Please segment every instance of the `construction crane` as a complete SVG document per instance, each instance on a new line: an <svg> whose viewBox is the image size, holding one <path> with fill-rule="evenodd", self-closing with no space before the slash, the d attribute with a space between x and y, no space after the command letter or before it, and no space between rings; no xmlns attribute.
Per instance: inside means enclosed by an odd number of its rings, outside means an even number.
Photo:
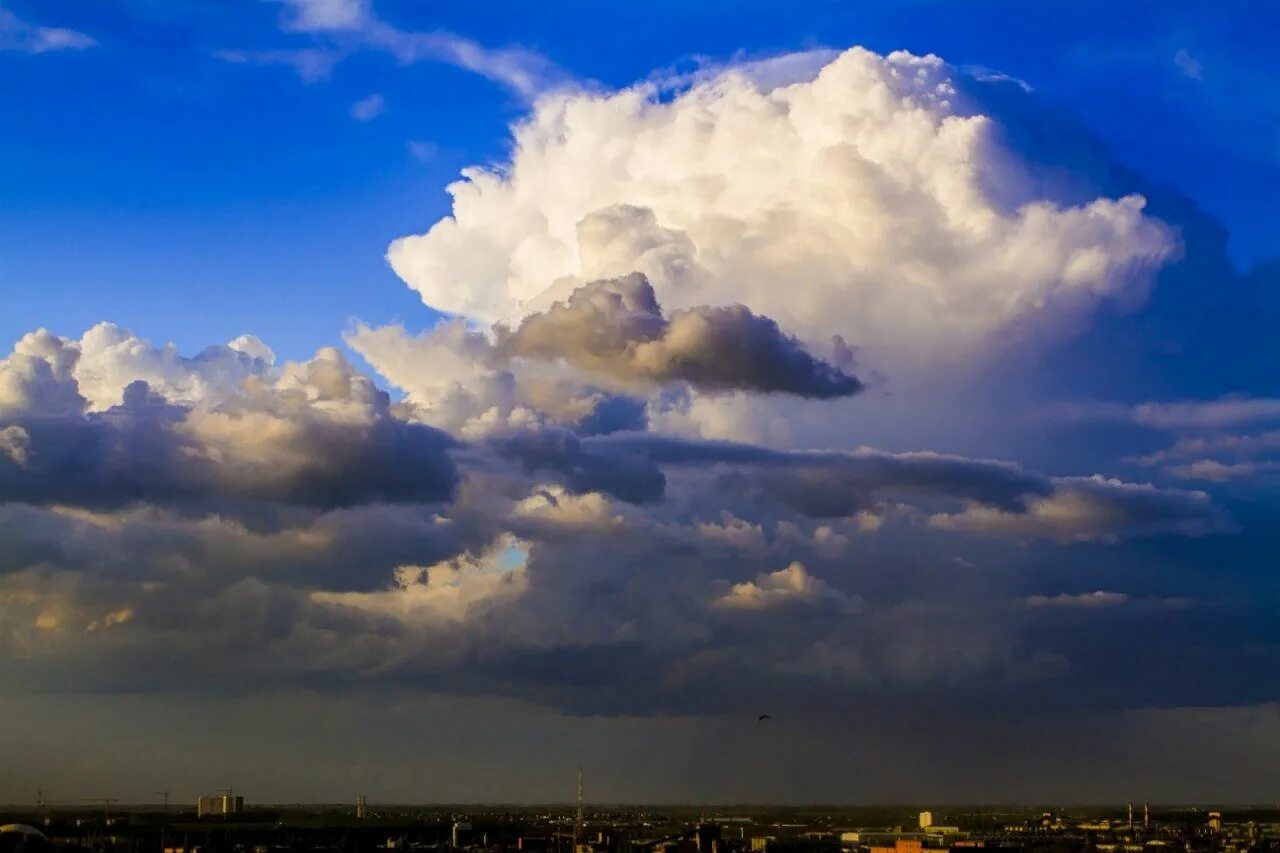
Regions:
<svg viewBox="0 0 1280 853"><path fill-rule="evenodd" d="M82 802L98 803L102 805L104 809L104 824L110 824L110 804L118 802L118 798L82 798Z"/></svg>
<svg viewBox="0 0 1280 853"><path fill-rule="evenodd" d="M37 798L37 805L40 813L46 815L51 806L60 806L71 805L73 801L62 801L49 799L49 792L45 789L41 788L37 788L36 792Z"/></svg>
<svg viewBox="0 0 1280 853"><path fill-rule="evenodd" d="M161 796L163 799L163 811L168 814L169 808L169 802L170 790L163 790L165 791L153 792L153 796Z"/></svg>

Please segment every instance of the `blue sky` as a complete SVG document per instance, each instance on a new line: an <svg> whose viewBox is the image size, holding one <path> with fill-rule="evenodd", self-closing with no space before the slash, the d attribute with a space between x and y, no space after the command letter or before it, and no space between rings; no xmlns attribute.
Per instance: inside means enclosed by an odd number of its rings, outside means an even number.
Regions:
<svg viewBox="0 0 1280 853"><path fill-rule="evenodd" d="M423 327L432 319L382 262L387 242L420 231L449 210L443 188L464 165L503 158L510 124L526 110L522 99L486 78L438 61L403 65L378 49L353 50L326 78L306 82L288 67L230 63L213 57L216 52L327 49L325 34L281 32L282 7L271 2L7 0L3 8L31 23L80 30L97 42L91 49L44 53L0 52L4 125L0 145L0 293L9 299L0 334L10 339L55 317L58 333L75 334L105 318L190 351L252 329L284 355L299 358L336 339L351 317ZM1083 120L1122 162L1192 197L1230 229L1232 257L1246 265L1274 253L1280 164L1280 91L1272 58L1280 13L1264 3L938 2L660 2L631 4L577 2L453 4L383 1L377 13L403 30L448 30L491 48L519 46L538 52L576 78L621 87L661 69L822 46L935 52L953 64L982 66L1018 77ZM385 109L367 122L352 118L352 105L377 93Z"/></svg>

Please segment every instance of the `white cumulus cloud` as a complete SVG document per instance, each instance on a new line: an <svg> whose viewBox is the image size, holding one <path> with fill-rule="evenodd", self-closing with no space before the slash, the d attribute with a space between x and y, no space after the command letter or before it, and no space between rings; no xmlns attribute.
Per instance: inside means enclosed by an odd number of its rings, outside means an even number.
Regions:
<svg viewBox="0 0 1280 853"><path fill-rule="evenodd" d="M545 96L516 128L512 160L500 168L471 168L452 186L453 213L424 234L397 240L387 254L394 269L433 307L487 321L514 321L547 307L587 281L639 272L647 275L664 307L743 304L810 341L842 335L852 344L920 356L971 351L999 336L1073 329L1100 300L1130 301L1142 298L1154 272L1180 250L1173 230L1143 213L1145 200L1135 195L1075 205L1043 196L1033 168L1004 143L999 126L966 98L959 73L935 57L896 53L883 57L856 47L831 60L811 79L770 89L761 76L729 68L668 99L652 83L609 94L576 93Z"/></svg>

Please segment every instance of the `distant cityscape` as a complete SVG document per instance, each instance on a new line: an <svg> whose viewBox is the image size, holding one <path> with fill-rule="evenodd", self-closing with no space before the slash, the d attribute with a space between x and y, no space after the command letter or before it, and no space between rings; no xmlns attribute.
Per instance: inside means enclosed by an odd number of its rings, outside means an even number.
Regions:
<svg viewBox="0 0 1280 853"><path fill-rule="evenodd" d="M396 851L411 853L774 853L1116 853L1280 853L1280 807L1155 807L1134 802L1111 807L954 806L929 808L898 806L838 807L641 807L568 805L539 807L378 805L359 795L348 806L256 805L229 789L198 797L194 804L169 804L166 791L161 804L124 806L109 797L72 804L40 800L35 807L0 807L0 853L278 853Z"/></svg>

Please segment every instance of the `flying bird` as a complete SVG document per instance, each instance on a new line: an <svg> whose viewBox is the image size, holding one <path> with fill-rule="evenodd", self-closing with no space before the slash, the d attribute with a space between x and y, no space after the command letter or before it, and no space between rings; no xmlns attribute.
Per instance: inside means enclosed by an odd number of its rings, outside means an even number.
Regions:
<svg viewBox="0 0 1280 853"><path fill-rule="evenodd" d="M758 718L757 722L759 722L767 720L771 720L773 718L768 714L761 714Z"/></svg>

